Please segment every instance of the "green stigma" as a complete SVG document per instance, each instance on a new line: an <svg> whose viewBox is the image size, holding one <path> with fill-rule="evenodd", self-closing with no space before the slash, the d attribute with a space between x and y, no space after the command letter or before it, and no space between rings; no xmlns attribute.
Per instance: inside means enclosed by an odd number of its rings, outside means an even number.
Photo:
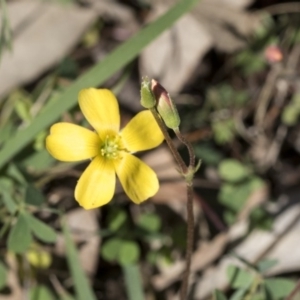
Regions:
<svg viewBox="0 0 300 300"><path fill-rule="evenodd" d="M121 150L120 143L120 138L117 136L109 136L107 135L104 142L102 144L100 150L101 155L109 159L114 159L118 158L120 150Z"/></svg>

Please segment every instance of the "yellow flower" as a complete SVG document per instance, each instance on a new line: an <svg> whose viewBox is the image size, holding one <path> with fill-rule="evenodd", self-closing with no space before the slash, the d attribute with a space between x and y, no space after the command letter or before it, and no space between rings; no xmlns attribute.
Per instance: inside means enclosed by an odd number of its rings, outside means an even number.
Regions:
<svg viewBox="0 0 300 300"><path fill-rule="evenodd" d="M118 103L112 92L108 90L91 88L82 90L79 94L79 105L85 117L95 130L95 132L71 123L58 123L53 125L50 130L50 134L46 140L46 147L52 156L61 161L78 161L88 159L93 159L80 178L75 189L75 198L84 209L96 208L109 202L114 194L117 175L128 197L134 202L138 204L152 196L158 191L159 185L157 177L153 170L139 159L131 154L138 151L148 150L157 146L163 141L163 136L151 113L147 111L140 112L130 121L124 129L120 131L120 117Z"/></svg>

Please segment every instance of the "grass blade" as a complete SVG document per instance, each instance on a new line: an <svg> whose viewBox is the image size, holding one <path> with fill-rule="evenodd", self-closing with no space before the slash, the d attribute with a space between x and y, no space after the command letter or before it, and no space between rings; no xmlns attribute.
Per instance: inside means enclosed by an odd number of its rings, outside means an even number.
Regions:
<svg viewBox="0 0 300 300"><path fill-rule="evenodd" d="M145 299L143 291L143 287L142 284L140 271L138 265L134 264L127 264L129 265L124 265L122 266L127 294L128 299L131 300L143 300Z"/></svg>
<svg viewBox="0 0 300 300"><path fill-rule="evenodd" d="M56 121L62 113L74 107L77 103L77 96L80 89L100 85L113 75L117 71L133 60L139 54L141 50L162 33L165 29L169 28L172 24L193 7L199 0L183 0L170 9L167 13L143 29L136 35L124 43L115 50L102 61L83 75L68 88L55 103L48 105L47 109L40 113L26 129L18 131L15 136L8 140L0 151L0 168L4 166L16 154L33 140L38 133Z"/></svg>
<svg viewBox="0 0 300 300"><path fill-rule="evenodd" d="M77 300L97 300L91 288L87 278L79 262L79 259L77 251L69 230L64 218L62 218L62 227L66 245L66 251L67 259L69 267L73 280Z"/></svg>

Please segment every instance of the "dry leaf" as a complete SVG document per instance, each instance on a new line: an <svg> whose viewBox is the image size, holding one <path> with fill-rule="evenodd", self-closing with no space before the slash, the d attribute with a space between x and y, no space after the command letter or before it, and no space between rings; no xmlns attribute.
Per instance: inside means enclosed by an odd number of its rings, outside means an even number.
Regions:
<svg viewBox="0 0 300 300"><path fill-rule="evenodd" d="M0 65L0 78L1 82L0 89L0 97L4 96L12 89L18 86L28 83L56 64L69 53L79 40L82 35L93 22L97 16L96 12L91 9L86 9L73 6L61 5L54 3L48 3L44 1L35 0L23 0L21 1L9 2L8 9L8 16L12 26L14 38L12 42L13 46L12 52L4 51Z"/></svg>

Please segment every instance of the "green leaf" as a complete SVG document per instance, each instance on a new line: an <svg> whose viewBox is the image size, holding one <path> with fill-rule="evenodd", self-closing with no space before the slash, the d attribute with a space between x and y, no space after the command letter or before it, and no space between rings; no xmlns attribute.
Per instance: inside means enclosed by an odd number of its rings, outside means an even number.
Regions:
<svg viewBox="0 0 300 300"><path fill-rule="evenodd" d="M19 215L16 223L11 230L8 237L8 250L17 253L24 253L29 247L31 243L32 239L30 229L25 216L22 212Z"/></svg>
<svg viewBox="0 0 300 300"><path fill-rule="evenodd" d="M25 198L25 202L28 204L36 206L39 206L45 202L45 198L43 194L37 189L32 185L30 184L26 187Z"/></svg>
<svg viewBox="0 0 300 300"><path fill-rule="evenodd" d="M241 288L236 291L234 293L230 298L230 300L243 300L245 299L244 296L247 291L247 289L243 288Z"/></svg>
<svg viewBox="0 0 300 300"><path fill-rule="evenodd" d="M125 279L125 285L128 299L131 300L143 300L145 299L143 291L143 285L141 279L142 278L138 265L134 265L130 264L128 265L123 265L122 268Z"/></svg>
<svg viewBox="0 0 300 300"><path fill-rule="evenodd" d="M270 269L277 264L278 264L278 260L270 259L264 259L260 261L259 261L257 265L257 269L258 269L260 273L264 273L266 271Z"/></svg>
<svg viewBox="0 0 300 300"><path fill-rule="evenodd" d="M54 158L50 155L49 154L47 150L40 150L42 151L35 152L23 159L21 163L24 167L29 169L31 172L35 172L47 170L54 162Z"/></svg>
<svg viewBox="0 0 300 300"><path fill-rule="evenodd" d="M227 269L227 276L229 281L232 288L244 288L250 286L250 285L253 281L255 277L255 276L248 271L241 269L233 265L230 265Z"/></svg>
<svg viewBox="0 0 300 300"><path fill-rule="evenodd" d="M101 254L104 259L110 262L116 261L118 257L120 249L122 245L122 240L118 238L111 238L104 242L101 249Z"/></svg>
<svg viewBox="0 0 300 300"><path fill-rule="evenodd" d="M1 148L3 143L4 144L12 135L16 130L12 122L8 122L1 128L0 126L0 146Z"/></svg>
<svg viewBox="0 0 300 300"><path fill-rule="evenodd" d="M221 186L221 189L218 196L220 203L231 209L231 210L235 212L239 212L240 210L244 205L250 194L250 189L248 181L247 183L236 185L237 184L225 183Z"/></svg>
<svg viewBox="0 0 300 300"><path fill-rule="evenodd" d="M148 213L150 214L143 214L138 218L137 225L144 230L150 232L154 233L159 231L161 227L161 220L158 215Z"/></svg>
<svg viewBox="0 0 300 300"><path fill-rule="evenodd" d="M214 138L216 142L220 144L224 144L229 142L232 141L235 135L235 128L234 124L233 119L230 118L230 119L212 122L212 129L214 134Z"/></svg>
<svg viewBox="0 0 300 300"><path fill-rule="evenodd" d="M221 291L217 290L215 290L213 296L214 298L212 299L217 300L227 300L227 298Z"/></svg>
<svg viewBox="0 0 300 300"><path fill-rule="evenodd" d="M27 182L24 176L17 166L13 163L11 163L13 162L9 163L6 173L6 175L12 178L18 183L24 186L28 185L27 184Z"/></svg>
<svg viewBox="0 0 300 300"><path fill-rule="evenodd" d="M120 252L119 250L118 262L122 265L134 264L135 263L139 260L140 254L140 250L139 246L136 242L130 241L123 241L121 245Z"/></svg>
<svg viewBox="0 0 300 300"><path fill-rule="evenodd" d="M214 166L218 164L222 159L223 157L222 153L217 150L208 144L200 143L199 143L194 148L196 156L202 160L205 164Z"/></svg>
<svg viewBox="0 0 300 300"><path fill-rule="evenodd" d="M224 183L221 187L218 197L220 203L224 205L229 208L233 212L239 212L244 205L251 194L255 191L261 188L265 183L259 178L254 176L242 182L238 183Z"/></svg>
<svg viewBox="0 0 300 300"><path fill-rule="evenodd" d="M223 179L230 182L238 182L243 180L248 177L251 173L248 167L244 166L243 164L238 161L234 159L226 159L221 162L219 166L219 170L218 170L221 177Z"/></svg>
<svg viewBox="0 0 300 300"><path fill-rule="evenodd" d="M292 105L287 105L284 109L282 113L281 118L282 121L285 125L292 126L296 124L298 120L299 116L299 108L298 108L291 104Z"/></svg>
<svg viewBox="0 0 300 300"><path fill-rule="evenodd" d="M62 219L62 225L63 233L65 238L66 246L66 250L68 265L72 276L76 294L77 299L92 300L96 300L96 297L93 292L88 281L88 279L81 267L77 251L69 230L64 219Z"/></svg>
<svg viewBox="0 0 300 300"><path fill-rule="evenodd" d="M110 230L114 232L117 231L123 226L127 219L127 215L126 212L120 209L117 209L112 211L108 218L109 220L109 224L108 226Z"/></svg>
<svg viewBox="0 0 300 300"><path fill-rule="evenodd" d="M1 177L0 180L0 195L2 195L2 198L1 198L4 204L12 216L16 212L17 208L17 206L14 200L12 195L13 191L13 181L10 179L5 177Z"/></svg>
<svg viewBox="0 0 300 300"><path fill-rule="evenodd" d="M30 289L30 295L29 299L32 300L55 300L53 293L45 286L43 285L38 285Z"/></svg>
<svg viewBox="0 0 300 300"><path fill-rule="evenodd" d="M258 228L264 230L271 230L271 229L273 222L273 218L261 207L256 207L251 211L250 218L251 224L250 222L250 227L253 228Z"/></svg>
<svg viewBox="0 0 300 300"><path fill-rule="evenodd" d="M56 241L56 235L57 237L55 230L54 230L49 226L32 215L28 213L25 214L27 215L25 215L31 231L32 231L34 235L42 241L48 243L52 243Z"/></svg>
<svg viewBox="0 0 300 300"><path fill-rule="evenodd" d="M30 99L23 97L25 98L20 98L15 101L15 110L20 119L24 122L30 122L32 118L30 112L31 104L28 100Z"/></svg>
<svg viewBox="0 0 300 300"><path fill-rule="evenodd" d="M200 0L182 0L171 8L169 11L144 28L137 34L125 42L104 59L78 79L68 88L62 94L54 103L49 103L39 115L24 129L19 131L12 137L8 140L0 151L0 169L17 153L32 141L38 133L55 122L64 112L74 107L77 103L77 99L79 91L84 88L94 86L99 86L103 83L118 71L136 58L143 48L156 38L182 16L197 4Z"/></svg>
<svg viewBox="0 0 300 300"><path fill-rule="evenodd" d="M7 271L5 266L0 260L0 290L5 287L7 279Z"/></svg>
<svg viewBox="0 0 300 300"><path fill-rule="evenodd" d="M278 300L284 298L291 293L291 292L295 286L295 282L291 280L283 278L271 278L265 280L264 284L267 291L272 300Z"/></svg>

